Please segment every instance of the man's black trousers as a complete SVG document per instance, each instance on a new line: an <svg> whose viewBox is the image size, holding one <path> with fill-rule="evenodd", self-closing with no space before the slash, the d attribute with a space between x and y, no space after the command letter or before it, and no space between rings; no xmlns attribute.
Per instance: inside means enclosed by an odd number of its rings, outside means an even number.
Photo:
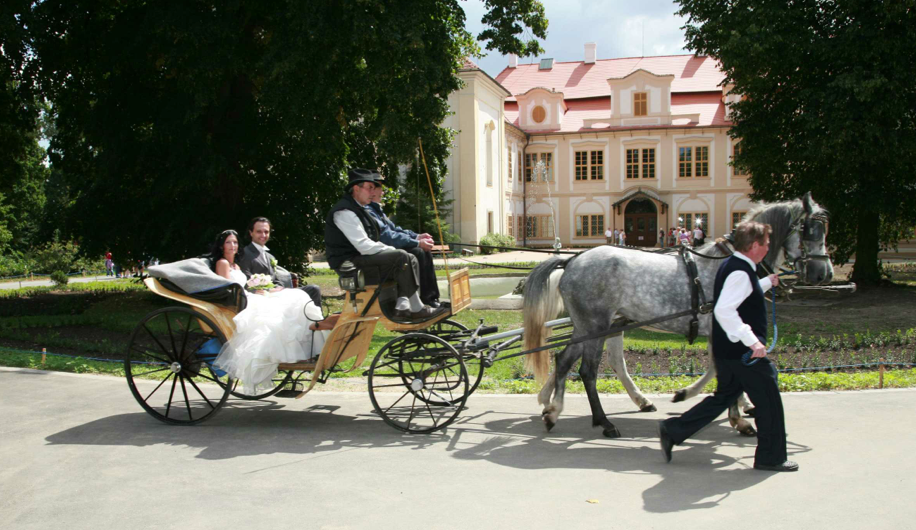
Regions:
<svg viewBox="0 0 916 530"><path fill-rule="evenodd" d="M432 254L418 247L405 250L417 259L419 270L420 298L423 303L427 305L434 301L438 301L440 297L440 293L437 282Z"/></svg>
<svg viewBox="0 0 916 530"><path fill-rule="evenodd" d="M717 374L717 388L714 394L708 397L679 417L664 420L668 433L676 445L681 443L714 420L745 392L755 407L755 415L758 443L755 455L755 464L770 465L779 465L787 460L786 438L784 413L778 386L778 376L774 365L766 357L751 366L746 366L739 360L729 360L714 358Z"/></svg>
<svg viewBox="0 0 916 530"><path fill-rule="evenodd" d="M420 284L419 277L419 267L417 259L407 251L395 249L391 249L370 255L359 255L350 260L358 267L378 267L380 278L384 281L396 280L399 297L409 297L416 292Z"/></svg>

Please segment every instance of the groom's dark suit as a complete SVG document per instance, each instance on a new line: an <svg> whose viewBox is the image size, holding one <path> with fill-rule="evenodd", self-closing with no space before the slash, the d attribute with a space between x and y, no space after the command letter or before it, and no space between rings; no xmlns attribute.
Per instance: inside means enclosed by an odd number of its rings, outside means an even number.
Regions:
<svg viewBox="0 0 916 530"><path fill-rule="evenodd" d="M292 288L292 282L291 273L279 266L275 267L271 265L271 261L276 262L276 258L266 250L263 255L254 243L250 243L240 251L239 265L243 273L249 278L254 274L265 274L270 276L275 284L288 288ZM298 288L305 291L316 304L320 307L321 303L321 295L319 287L315 285L303 285Z"/></svg>

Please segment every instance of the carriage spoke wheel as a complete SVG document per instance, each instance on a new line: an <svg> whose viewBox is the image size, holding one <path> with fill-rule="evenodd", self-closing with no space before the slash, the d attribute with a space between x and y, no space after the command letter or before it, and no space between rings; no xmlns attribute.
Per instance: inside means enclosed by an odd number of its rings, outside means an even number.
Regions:
<svg viewBox="0 0 916 530"><path fill-rule="evenodd" d="M445 319L434 324L424 331L424 332L441 338L452 344L466 340L470 337L469 328L459 322L448 319ZM462 357L468 372L469 380L471 385L468 392L469 395L473 393L479 385L483 377L485 368L484 361L484 352L479 352L475 353L463 353Z"/></svg>
<svg viewBox="0 0 916 530"><path fill-rule="evenodd" d="M130 390L139 403L149 414L166 423L181 425L197 424L215 415L227 399L234 381L225 374L212 368L210 364L227 339L209 318L186 307L169 307L152 312L145 316L135 328L131 336L125 360L125 372Z"/></svg>
<svg viewBox="0 0 916 530"><path fill-rule="evenodd" d="M238 379L233 380L230 391L231 395L237 398L245 400L259 400L268 398L276 394L287 386L293 380L294 372L290 371L280 372L276 374L271 380L271 384L273 388L262 393L258 394L246 394ZM217 379L220 385L226 384L226 378Z"/></svg>
<svg viewBox="0 0 916 530"><path fill-rule="evenodd" d="M457 419L469 395L468 375L461 355L445 340L429 334L415 333L395 338L386 344L375 357L370 368L368 381L370 398L377 413L390 425L402 431L412 433L427 433L442 429Z"/></svg>

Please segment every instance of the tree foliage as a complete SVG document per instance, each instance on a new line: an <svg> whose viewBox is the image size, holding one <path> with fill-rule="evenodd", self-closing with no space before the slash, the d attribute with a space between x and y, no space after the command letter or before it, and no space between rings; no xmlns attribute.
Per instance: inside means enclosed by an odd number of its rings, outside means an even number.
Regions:
<svg viewBox="0 0 916 530"><path fill-rule="evenodd" d="M459 87L457 73L464 57L480 52L474 38L464 29L465 15L457 0L276 1L272 2L190 0L175 3L113 0L47 0L34 4L26 14L35 63L41 70L40 93L53 103L55 132L50 147L54 203L66 208L66 230L79 236L82 250L96 255L107 249L136 258L153 255L167 261L201 253L216 233L228 227L244 230L251 216L266 215L275 224L271 251L295 270L309 249L323 247L324 214L341 195L347 166L379 167L391 179L398 164L414 160L418 138L422 138L428 159L439 165L447 158L449 132L439 127L448 113L447 95ZM536 49L518 37L517 27L529 27L535 36L544 37L546 22L539 1L491 1L486 21L493 29L481 37L499 50L526 54Z"/></svg>
<svg viewBox="0 0 916 530"><path fill-rule="evenodd" d="M46 153L38 143L39 137L38 121L41 105L35 93L33 80L36 73L34 66L30 61L29 32L21 13L28 12L30 2L11 0L0 5L0 193L5 199L6 208L0 208L0 227L4 226L10 236L7 241L13 251L24 251L37 242L37 236L44 212L45 199L43 187L49 171L44 162ZM0 234L0 251L4 250L4 236Z"/></svg>
<svg viewBox="0 0 916 530"><path fill-rule="evenodd" d="M679 0L680 14L690 17L685 27L688 48L716 58L736 92L745 97L731 108L734 127L729 134L741 139L743 149L734 164L750 171L754 199L772 200L797 197L808 191L832 212L827 243L832 244L834 261L844 262L855 252L854 281L869 283L880 280L877 256L879 247L892 247L916 226L916 97L912 74L916 69L916 49L911 40L916 31L916 1L897 2L872 0L776 2L761 0Z"/></svg>

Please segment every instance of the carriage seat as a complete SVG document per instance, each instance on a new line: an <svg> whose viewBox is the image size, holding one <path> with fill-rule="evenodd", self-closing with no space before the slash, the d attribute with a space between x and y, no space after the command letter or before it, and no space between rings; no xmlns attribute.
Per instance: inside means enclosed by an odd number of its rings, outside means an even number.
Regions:
<svg viewBox="0 0 916 530"><path fill-rule="evenodd" d="M342 290L352 292L362 291L366 286L378 286L381 282L380 272L378 267L358 267L352 262L347 260L339 267L335 271L339 277L339 285Z"/></svg>

